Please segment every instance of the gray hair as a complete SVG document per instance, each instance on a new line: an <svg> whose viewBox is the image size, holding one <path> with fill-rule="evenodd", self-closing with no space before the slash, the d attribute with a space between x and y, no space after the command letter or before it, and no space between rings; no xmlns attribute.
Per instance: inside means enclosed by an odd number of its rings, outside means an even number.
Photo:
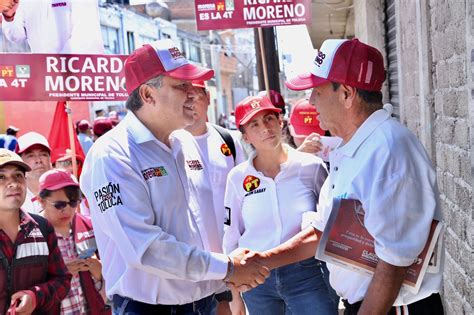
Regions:
<svg viewBox="0 0 474 315"><path fill-rule="evenodd" d="M143 105L142 99L141 98L139 94L139 88L143 85L149 85L154 87L158 89L162 87L163 81L163 75L159 75L159 76L153 78L142 84L133 91L129 96L126 102L126 108L131 111L134 112L140 109Z"/></svg>

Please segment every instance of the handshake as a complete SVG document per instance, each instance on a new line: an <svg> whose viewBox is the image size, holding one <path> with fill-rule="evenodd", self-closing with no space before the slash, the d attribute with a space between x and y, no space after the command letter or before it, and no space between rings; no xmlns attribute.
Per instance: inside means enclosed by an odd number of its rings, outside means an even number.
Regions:
<svg viewBox="0 0 474 315"><path fill-rule="evenodd" d="M262 253L254 252L247 249L239 248L232 252L229 256L233 263L233 271L224 279L231 288L242 292L247 291L258 286L259 285L264 283L266 279L270 274L270 269L265 264L265 260L266 256Z"/></svg>

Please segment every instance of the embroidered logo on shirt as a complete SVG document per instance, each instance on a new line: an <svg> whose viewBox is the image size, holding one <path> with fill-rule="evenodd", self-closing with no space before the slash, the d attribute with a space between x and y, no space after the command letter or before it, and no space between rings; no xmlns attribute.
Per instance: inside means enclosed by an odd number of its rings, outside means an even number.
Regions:
<svg viewBox="0 0 474 315"><path fill-rule="evenodd" d="M247 175L249 176L246 176L243 183L243 188L246 190L244 191L250 192L258 188L260 184L260 179L251 175Z"/></svg>
<svg viewBox="0 0 474 315"><path fill-rule="evenodd" d="M62 1L60 2L53 3L50 5L54 8L59 7L63 7L67 6L67 2Z"/></svg>
<svg viewBox="0 0 474 315"><path fill-rule="evenodd" d="M186 160L186 164L187 164L190 170L201 170L204 168L199 160Z"/></svg>
<svg viewBox="0 0 474 315"><path fill-rule="evenodd" d="M95 190L94 194L97 204L99 208L102 213L114 206L123 205L120 193L120 188L118 183L112 183L110 182L96 191Z"/></svg>
<svg viewBox="0 0 474 315"><path fill-rule="evenodd" d="M231 208L227 207L225 207L226 212L225 213L225 217L224 224L230 226L231 224Z"/></svg>
<svg viewBox="0 0 474 315"><path fill-rule="evenodd" d="M166 170L163 166L159 166L161 167L154 167L146 169L141 171L143 176L145 180L148 180L154 177L158 177L167 176L168 174Z"/></svg>
<svg viewBox="0 0 474 315"><path fill-rule="evenodd" d="M232 154L231 150L230 149L227 144L223 143L225 144L222 144L220 149L223 155L226 156L231 156Z"/></svg>

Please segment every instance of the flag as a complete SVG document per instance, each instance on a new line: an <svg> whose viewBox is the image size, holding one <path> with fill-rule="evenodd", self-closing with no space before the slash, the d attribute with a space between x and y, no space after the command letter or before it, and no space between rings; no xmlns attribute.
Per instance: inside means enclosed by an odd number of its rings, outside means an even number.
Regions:
<svg viewBox="0 0 474 315"><path fill-rule="evenodd" d="M57 102L56 108L48 138L51 150L51 160L53 164L59 159L71 154L72 150L71 149L69 131L69 123L67 114L66 109L66 102ZM86 158L76 134L75 127L72 123L74 134L74 139L76 155L76 159L77 159L83 162ZM78 178L79 178L81 167L78 167Z"/></svg>

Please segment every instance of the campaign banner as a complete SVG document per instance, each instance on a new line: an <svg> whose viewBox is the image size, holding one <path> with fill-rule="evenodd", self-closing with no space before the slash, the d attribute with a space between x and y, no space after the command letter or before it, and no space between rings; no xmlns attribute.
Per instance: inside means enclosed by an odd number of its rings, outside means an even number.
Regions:
<svg viewBox="0 0 474 315"><path fill-rule="evenodd" d="M77 55L55 54L16 54L0 54L0 101L99 101L126 100L128 95L125 89L125 78L123 68L127 55Z"/></svg>
<svg viewBox="0 0 474 315"><path fill-rule="evenodd" d="M195 0L195 5L197 26L198 30L210 30L225 29L266 27L292 25L299 24L311 24L312 15L311 12L311 0L223 0L219 1L211 0Z"/></svg>

